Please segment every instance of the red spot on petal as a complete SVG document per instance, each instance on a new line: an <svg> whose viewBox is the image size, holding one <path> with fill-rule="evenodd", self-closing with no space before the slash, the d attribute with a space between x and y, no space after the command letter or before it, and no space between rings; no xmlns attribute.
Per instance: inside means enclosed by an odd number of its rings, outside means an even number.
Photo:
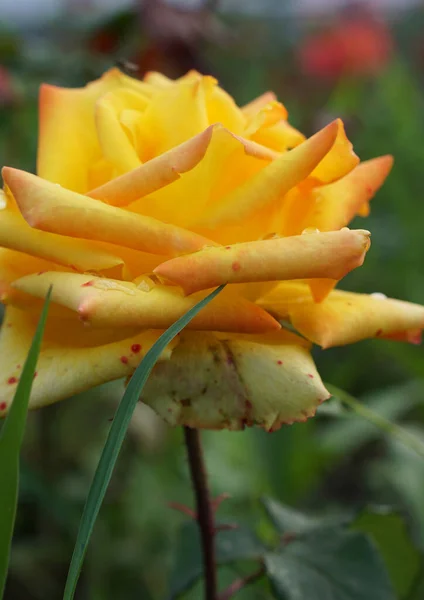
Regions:
<svg viewBox="0 0 424 600"><path fill-rule="evenodd" d="M312 374L308 374L308 377L312 379L314 378L314 375Z"/></svg>
<svg viewBox="0 0 424 600"><path fill-rule="evenodd" d="M377 336L381 336L383 332L383 330L382 329L378 329L375 334Z"/></svg>
<svg viewBox="0 0 424 600"><path fill-rule="evenodd" d="M93 286L95 282L94 280L89 280L91 281L88 281L83 284L81 284L81 287L88 287Z"/></svg>
<svg viewBox="0 0 424 600"><path fill-rule="evenodd" d="M226 246L225 249L227 249L227 250L232 248L230 247L232 246Z"/></svg>
<svg viewBox="0 0 424 600"><path fill-rule="evenodd" d="M366 188L366 192L369 194L373 194L374 191L372 187L371 186L367 186Z"/></svg>
<svg viewBox="0 0 424 600"><path fill-rule="evenodd" d="M252 409L252 407L253 407L251 402L250 401L246 399L245 402L245 406L248 411Z"/></svg>
<svg viewBox="0 0 424 600"><path fill-rule="evenodd" d="M37 275L41 275L47 272L45 271L41 271L37 273Z"/></svg>
<svg viewBox="0 0 424 600"><path fill-rule="evenodd" d="M19 369L21 368L21 366L19 363L16 368Z"/></svg>
<svg viewBox="0 0 424 600"><path fill-rule="evenodd" d="M35 379L38 375L38 372L36 371L35 370L33 378Z"/></svg>
<svg viewBox="0 0 424 600"><path fill-rule="evenodd" d="M279 360L277 362L278 365L282 365L283 363L283 361Z"/></svg>
<svg viewBox="0 0 424 600"><path fill-rule="evenodd" d="M74 265L72 264L68 266L73 270L76 271L80 270Z"/></svg>
<svg viewBox="0 0 424 600"><path fill-rule="evenodd" d="M15 377L10 377L7 381L8 384L13 384L17 383L18 379Z"/></svg>
<svg viewBox="0 0 424 600"><path fill-rule="evenodd" d="M141 349L141 345L139 344L133 344L131 347L131 351L134 353L139 353Z"/></svg>
<svg viewBox="0 0 424 600"><path fill-rule="evenodd" d="M128 364L128 357L124 356L122 356L121 355L120 360L123 364Z"/></svg>
<svg viewBox="0 0 424 600"><path fill-rule="evenodd" d="M236 272L240 270L241 268L241 266L239 262L233 262L232 265L232 270Z"/></svg>
<svg viewBox="0 0 424 600"><path fill-rule="evenodd" d="M7 406L6 402L1 402L0 405L0 411L2 411L6 410Z"/></svg>

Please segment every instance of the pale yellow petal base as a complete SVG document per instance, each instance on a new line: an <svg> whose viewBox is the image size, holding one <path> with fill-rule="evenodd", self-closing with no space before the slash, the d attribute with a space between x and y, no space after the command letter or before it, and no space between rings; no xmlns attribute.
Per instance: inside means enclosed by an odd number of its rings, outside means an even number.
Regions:
<svg viewBox="0 0 424 600"><path fill-rule="evenodd" d="M156 365L142 395L142 400L150 406L171 425L185 425L198 428L240 430L247 426L257 425L268 431L278 430L283 424L291 424L314 416L317 406L330 396L322 382L307 348L300 338L283 331L267 336L228 336L195 332L186 332L181 335L180 342L169 361Z"/></svg>

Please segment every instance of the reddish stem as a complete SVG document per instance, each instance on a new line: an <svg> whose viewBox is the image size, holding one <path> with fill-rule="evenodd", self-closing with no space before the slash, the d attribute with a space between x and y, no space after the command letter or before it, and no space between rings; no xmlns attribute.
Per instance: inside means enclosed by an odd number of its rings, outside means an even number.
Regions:
<svg viewBox="0 0 424 600"><path fill-rule="evenodd" d="M196 429L184 427L184 435L193 486L196 499L197 515L197 520L200 531L203 557L205 588L205 600L217 600L217 578L215 556L215 528L214 519L213 502L210 497L199 431Z"/></svg>

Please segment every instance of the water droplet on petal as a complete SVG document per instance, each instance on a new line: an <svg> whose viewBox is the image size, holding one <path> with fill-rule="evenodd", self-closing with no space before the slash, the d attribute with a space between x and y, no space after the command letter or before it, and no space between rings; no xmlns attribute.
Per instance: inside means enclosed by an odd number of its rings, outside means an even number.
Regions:
<svg viewBox="0 0 424 600"><path fill-rule="evenodd" d="M376 293L371 293L370 295L372 298L384 300L388 298L387 297L385 294L378 292L374 292Z"/></svg>
<svg viewBox="0 0 424 600"><path fill-rule="evenodd" d="M320 230L316 228L310 227L308 227L302 231L302 235L307 234L315 234L320 233Z"/></svg>

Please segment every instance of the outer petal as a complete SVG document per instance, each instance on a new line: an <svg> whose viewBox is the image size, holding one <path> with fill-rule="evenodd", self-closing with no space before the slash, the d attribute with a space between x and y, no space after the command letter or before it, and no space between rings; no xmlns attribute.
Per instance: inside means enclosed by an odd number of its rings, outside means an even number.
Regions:
<svg viewBox="0 0 424 600"><path fill-rule="evenodd" d="M415 342L419 340L419 333L424 327L424 307L410 303L387 298L380 294L358 294L336 290L330 293L326 300L319 304L314 303L306 286L283 284L276 288L267 296L258 303L265 308L281 318L290 318L293 325L302 335L325 348L353 343L365 338L380 337Z"/></svg>
<svg viewBox="0 0 424 600"><path fill-rule="evenodd" d="M12 304L23 308L30 309L34 303L34 298L11 287L11 285L15 280L26 275L43 271L53 271L60 268L64 269L49 261L34 257L30 255L0 247L0 301L4 304Z"/></svg>
<svg viewBox="0 0 424 600"><path fill-rule="evenodd" d="M331 184L315 187L311 192L314 202L312 208L303 225L305 227L315 227L322 231L329 231L338 229L345 226L359 213L368 212L368 202L381 186L389 173L393 163L393 158L389 155L366 161L361 163L348 174Z"/></svg>
<svg viewBox="0 0 424 600"><path fill-rule="evenodd" d="M159 265L153 272L178 284L188 293L226 283L241 283L310 278L318 278L341 279L351 270L361 265L369 246L369 232L362 230L350 230L345 228L339 232L320 233L236 244L231 246L212 248L176 258Z"/></svg>
<svg viewBox="0 0 424 600"><path fill-rule="evenodd" d="M214 245L214 243L196 234L172 225L162 223L154 219L127 212L115 207L109 206L99 201L75 193L20 170L5 167L2 172L4 180L10 189L22 212L25 219L32 227L74 237L108 242L142 251L160 254L171 254L194 251L206 245Z"/></svg>
<svg viewBox="0 0 424 600"><path fill-rule="evenodd" d="M13 287L21 291L44 299L50 285L53 285L52 296L53 301L76 312L84 322L95 327L131 327L155 329L164 329L168 327L198 302L206 294L184 297L176 287L153 286L149 289L145 284L140 288L132 283L67 273L50 272L37 275L28 275L14 282ZM188 327L196 329L258 333L279 329L280 325L264 310L252 303L228 291L222 293L208 305L193 319Z"/></svg>
<svg viewBox="0 0 424 600"><path fill-rule="evenodd" d="M112 90L122 86L128 86L128 79L117 69L111 69L100 79L83 88L77 89L68 89L47 85L42 86L40 93L40 125L37 168L38 174L42 177L78 192L84 193L88 188L88 175L89 167L97 160L101 158L101 152L97 136L94 117L94 106L99 97ZM142 84L138 81L140 94Z"/></svg>
<svg viewBox="0 0 424 600"><path fill-rule="evenodd" d="M313 178L317 179L323 183L329 183L336 180L350 172L359 162L358 156L354 153L352 145L348 139L345 132L343 122L337 118L338 130L336 139L331 149L325 157L314 170L311 175Z"/></svg>
<svg viewBox="0 0 424 600"><path fill-rule="evenodd" d="M235 223L239 223L263 208L271 205L282 198L289 190L307 177L332 146L337 134L337 124L333 123L305 142L290 152L284 153L243 185L237 188L228 196L224 196L218 204L212 206L210 210L206 210L197 223L197 227L202 227L212 230L217 229L221 226ZM243 230L243 224L239 227Z"/></svg>
<svg viewBox="0 0 424 600"><path fill-rule="evenodd" d="M296 421L304 421L315 414L316 407L330 396L322 383L307 349L303 346L300 338L282 331L271 340L263 339L259 336L224 339L211 334L185 332L170 361L156 366L143 392L142 399L172 425L186 425L199 428L239 430L251 425L258 425L269 431L279 429L282 424L290 424Z"/></svg>
<svg viewBox="0 0 424 600"><path fill-rule="evenodd" d="M90 243L56 234L42 232L30 227L18 212L11 207L11 199L8 199L8 206L0 210L0 246L38 257L78 270L109 271L114 268L122 266L123 261L120 257L108 252L96 248ZM118 269L115 269L116 273L118 276Z"/></svg>
<svg viewBox="0 0 424 600"><path fill-rule="evenodd" d="M35 408L52 403L103 383L131 375L134 370L161 332L143 332L131 338L105 345L86 347L80 347L68 344L67 333L71 329L64 323L56 323L56 339L45 339L38 362L36 375L30 400L30 408ZM2 357L0 384L0 416L6 412L12 401L21 372L36 326L36 319L27 312L8 306L0 335L0 353ZM163 352L161 359L169 359L173 344Z"/></svg>

